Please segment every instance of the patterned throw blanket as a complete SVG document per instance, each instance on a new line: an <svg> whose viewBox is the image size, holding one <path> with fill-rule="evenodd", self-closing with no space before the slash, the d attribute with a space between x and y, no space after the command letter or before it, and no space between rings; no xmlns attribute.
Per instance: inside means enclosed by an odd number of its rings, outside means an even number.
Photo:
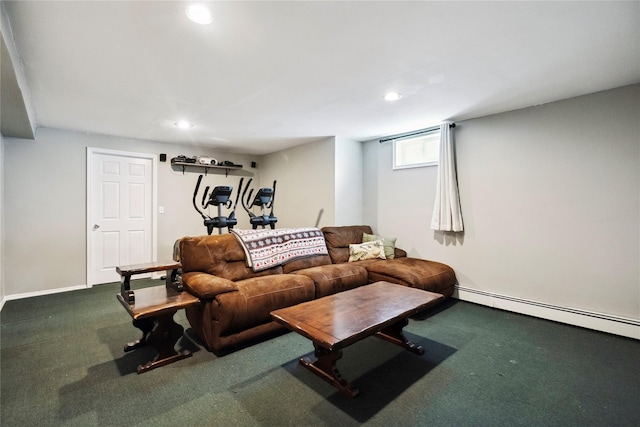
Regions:
<svg viewBox="0 0 640 427"><path fill-rule="evenodd" d="M258 229L252 230L232 229L231 231L236 237L245 251L248 265L256 272L264 270L302 258L317 255L328 255L323 233L317 228L290 228L288 229Z"/></svg>

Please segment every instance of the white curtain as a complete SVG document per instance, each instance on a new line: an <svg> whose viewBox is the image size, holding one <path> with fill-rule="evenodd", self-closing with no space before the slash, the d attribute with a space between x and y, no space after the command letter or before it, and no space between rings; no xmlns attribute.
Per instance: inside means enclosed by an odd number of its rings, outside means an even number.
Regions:
<svg viewBox="0 0 640 427"><path fill-rule="evenodd" d="M459 198L456 170L455 157L452 133L450 122L445 122L440 125L440 148L436 195L431 225L431 229L445 231L462 232L464 230Z"/></svg>

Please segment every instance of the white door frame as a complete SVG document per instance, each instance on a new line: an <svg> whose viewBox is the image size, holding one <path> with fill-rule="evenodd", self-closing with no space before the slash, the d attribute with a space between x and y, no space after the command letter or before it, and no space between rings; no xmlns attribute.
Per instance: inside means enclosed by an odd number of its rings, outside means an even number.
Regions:
<svg viewBox="0 0 640 427"><path fill-rule="evenodd" d="M157 155L145 153L130 152L118 150L105 149L101 148L87 147L87 180L86 185L87 189L86 202L86 226L85 230L86 234L86 271L87 289L93 286L90 276L92 239L93 233L91 232L92 222L91 214L92 198L91 190L92 176L92 162L93 156L103 154L124 157L130 157L146 159L150 159L152 164L152 200L151 204L152 236L152 261L157 262L157 214L158 210L157 189Z"/></svg>

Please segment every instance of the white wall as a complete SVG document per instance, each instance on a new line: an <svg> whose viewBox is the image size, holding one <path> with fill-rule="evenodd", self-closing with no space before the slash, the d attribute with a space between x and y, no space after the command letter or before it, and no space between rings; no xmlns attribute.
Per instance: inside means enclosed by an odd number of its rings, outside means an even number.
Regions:
<svg viewBox="0 0 640 427"><path fill-rule="evenodd" d="M255 158L212 151L207 149L44 128L39 128L35 141L10 138L4 138L5 224L5 296L44 292L86 285L86 148L91 147L151 154L167 153L167 163L158 162L158 205L165 207L165 214L158 214L158 260L171 259L174 240L187 235L207 234L202 219L192 206L192 195L200 170L176 171L170 165L170 158L180 154L189 155L210 155L219 160L225 159L245 165L245 170L231 172L227 178L224 173L209 171L202 185L237 185L241 174L251 176L254 172L247 167ZM248 227L248 216L239 210L239 226ZM214 217L217 211L211 210Z"/></svg>
<svg viewBox="0 0 640 427"><path fill-rule="evenodd" d="M640 313L640 84L562 101L458 123L454 136L457 152L460 194L466 233L459 235L434 232L429 227L435 193L437 167L391 171L391 145L371 141L366 143L364 176L365 218L381 234L398 237L398 244L412 255L445 262L455 269L461 287L481 293L540 303L551 308L574 309L578 312L597 313L638 322Z"/></svg>
<svg viewBox="0 0 640 427"><path fill-rule="evenodd" d="M268 154L261 157L258 166L261 186L271 187L274 179L278 181L275 202L275 213L278 218L277 228L306 227L313 227L320 220L318 226L333 225L335 221L335 148L335 139L331 137L318 141Z"/></svg>

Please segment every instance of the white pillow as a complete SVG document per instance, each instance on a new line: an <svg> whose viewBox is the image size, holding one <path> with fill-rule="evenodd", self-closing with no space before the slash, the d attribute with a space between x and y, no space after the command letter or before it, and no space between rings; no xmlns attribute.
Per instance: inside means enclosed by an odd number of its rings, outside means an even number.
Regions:
<svg viewBox="0 0 640 427"><path fill-rule="evenodd" d="M382 240L376 240L374 241L361 243L359 244L349 244L349 252L350 256L348 261L351 262L377 258L382 259L386 259L384 250L384 246Z"/></svg>

